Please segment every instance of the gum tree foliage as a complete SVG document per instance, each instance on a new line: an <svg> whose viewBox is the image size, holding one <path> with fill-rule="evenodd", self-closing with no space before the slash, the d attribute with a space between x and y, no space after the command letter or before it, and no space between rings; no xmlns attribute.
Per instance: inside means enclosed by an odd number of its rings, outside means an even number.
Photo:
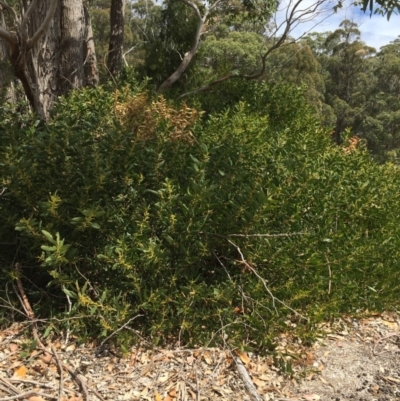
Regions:
<svg viewBox="0 0 400 401"><path fill-rule="evenodd" d="M311 45L318 49L317 57L323 69L326 89L325 101L332 109L336 118L334 130L334 140L338 145L341 141L341 134L350 126L357 134L359 125L363 119L363 114L367 105L369 89L371 85L372 67L371 61L376 49L367 46L360 39L360 33L357 24L345 19L340 25L340 28L326 35L322 44L319 36L317 42ZM313 41L309 36L308 42Z"/></svg>
<svg viewBox="0 0 400 401"><path fill-rule="evenodd" d="M400 40L396 39L389 44L382 47L373 61L373 76L371 80L374 84L370 87L369 94L369 101L365 116L359 128L362 135L367 141L368 146L371 151L379 161L390 160L399 161L400 151L400 105L399 101L400 97Z"/></svg>

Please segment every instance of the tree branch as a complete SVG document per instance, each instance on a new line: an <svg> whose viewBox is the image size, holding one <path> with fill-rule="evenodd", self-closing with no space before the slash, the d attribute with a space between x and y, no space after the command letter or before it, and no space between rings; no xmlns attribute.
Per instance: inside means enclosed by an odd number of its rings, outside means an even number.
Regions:
<svg viewBox="0 0 400 401"><path fill-rule="evenodd" d="M283 32L279 37L276 42L271 45L261 56L261 67L259 71L253 74L236 74L232 73L216 79L201 87L189 92L187 92L179 96L179 100L197 93L207 91L216 85L228 80L238 78L249 80L257 79L263 76L266 70L266 62L269 55L284 44L294 27L303 22L305 17L309 20L314 17L318 9L327 0L317 0L308 7L303 10L299 10L300 5L305 1L303 0L298 0L295 2L290 1L289 6L287 7L285 20L277 26L271 36L277 35L281 28L284 26Z"/></svg>
<svg viewBox="0 0 400 401"><path fill-rule="evenodd" d="M196 14L200 21L201 19L202 21L202 17L199 9L196 4L189 0L180 0L183 2L194 10Z"/></svg>
<svg viewBox="0 0 400 401"><path fill-rule="evenodd" d="M9 44L12 49L16 47L14 46L17 46L17 37L13 34L9 32L5 29L0 26L0 38L4 39Z"/></svg>
<svg viewBox="0 0 400 401"><path fill-rule="evenodd" d="M202 16L200 11L196 4L190 0L180 0L194 10L198 18L198 24L192 46L190 50L184 56L181 63L174 73L169 76L160 86L158 89L159 92L162 92L170 88L175 82L179 80L191 62L193 58L196 53L198 48L203 27L208 18L209 14L222 0L217 0L210 8L206 10L203 16Z"/></svg>
<svg viewBox="0 0 400 401"><path fill-rule="evenodd" d="M27 50L31 49L40 38L48 29L55 12L57 6L58 0L52 0L50 4L50 7L44 20L41 25L35 33L32 38L27 41ZM36 1L37 0L34 0L32 4L31 5ZM30 12L28 8L27 13Z"/></svg>
<svg viewBox="0 0 400 401"><path fill-rule="evenodd" d="M17 23L19 20L18 15L14 8L9 5L6 1L2 0L0 0L0 5L5 9L11 11L14 16L14 19Z"/></svg>
<svg viewBox="0 0 400 401"><path fill-rule="evenodd" d="M26 41L27 38L27 30L26 30L29 18L33 11L37 6L38 0L33 0L24 15L22 20L20 28L22 36ZM53 1L58 1L56 0L55 0Z"/></svg>

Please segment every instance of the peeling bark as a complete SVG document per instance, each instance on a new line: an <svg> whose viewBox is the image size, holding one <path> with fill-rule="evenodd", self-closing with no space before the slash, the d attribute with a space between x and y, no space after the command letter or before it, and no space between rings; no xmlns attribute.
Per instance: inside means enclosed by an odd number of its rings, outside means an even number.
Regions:
<svg viewBox="0 0 400 401"><path fill-rule="evenodd" d="M0 37L8 45L9 59L12 65L14 74L21 82L26 96L33 110L39 115L42 120L47 120L51 110L60 95L64 95L73 89L82 87L88 83L97 85L98 79L96 61L90 21L88 14L86 0L33 0L29 2L25 0L24 4L26 11L20 18L13 10L15 16L14 25L15 34L5 29L0 27Z"/></svg>
<svg viewBox="0 0 400 401"><path fill-rule="evenodd" d="M110 74L114 77L118 75L121 71L122 67L123 50L124 32L124 16L125 0L112 0L111 4L110 13L110 38L108 55L107 60L107 67Z"/></svg>

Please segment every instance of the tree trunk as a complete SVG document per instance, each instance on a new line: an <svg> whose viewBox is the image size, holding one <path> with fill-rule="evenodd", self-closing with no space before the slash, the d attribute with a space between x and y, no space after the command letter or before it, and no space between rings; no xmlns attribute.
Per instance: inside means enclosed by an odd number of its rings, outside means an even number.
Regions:
<svg viewBox="0 0 400 401"><path fill-rule="evenodd" d="M125 0L112 0L111 4L110 15L110 38L108 55L107 60L107 67L110 73L113 77L117 76L121 72L122 66L123 51L124 31L124 12Z"/></svg>
<svg viewBox="0 0 400 401"><path fill-rule="evenodd" d="M87 9L86 0L31 0L25 7L25 14L21 16L21 24L15 23L13 28L16 33L0 28L0 38L8 44L11 62L15 76L21 81L26 95L34 111L44 120L48 119L53 106L59 96L68 94L71 89L79 88L89 83L93 85L98 82L96 61L93 42L91 36L91 27Z"/></svg>
<svg viewBox="0 0 400 401"><path fill-rule="evenodd" d="M84 63L85 73L85 84L89 86L96 86L99 82L99 78L97 66L97 61L91 21L89 10L89 2L86 0L84 0L83 7L84 5L85 24L86 28L85 53L84 51L85 59Z"/></svg>
<svg viewBox="0 0 400 401"><path fill-rule="evenodd" d="M6 42L0 39L0 101L4 101L7 103L16 103L16 98L15 87L13 81L13 75L12 68L9 61L10 56L9 52L9 48ZM4 13L2 13L0 17L0 27L6 28Z"/></svg>

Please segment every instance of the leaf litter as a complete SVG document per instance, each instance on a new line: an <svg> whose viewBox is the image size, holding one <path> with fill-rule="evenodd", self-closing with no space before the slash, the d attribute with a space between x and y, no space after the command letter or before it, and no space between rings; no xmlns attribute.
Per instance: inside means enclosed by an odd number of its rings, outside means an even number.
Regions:
<svg viewBox="0 0 400 401"><path fill-rule="evenodd" d="M345 317L338 319L332 324L323 324L320 328L323 333L312 346L305 346L283 334L277 340L279 353L299 356L292 360L293 370L291 377L283 375L272 356L263 357L252 353L241 352L233 353L229 349L208 348L191 349L173 348L169 349L137 347L131 349L129 354L123 357L110 347L103 347L102 352L93 344L78 345L71 340L66 344L59 339L47 344L48 352L26 347L32 339L27 337L24 324L15 324L0 333L0 401L19 399L38 401L50 399L65 401L107 400L194 401L208 400L323 401L385 401L400 400L399 342L400 318L393 314L384 314L360 319ZM61 363L68 367L68 372L60 375ZM74 380L73 373L81 378L82 386Z"/></svg>

